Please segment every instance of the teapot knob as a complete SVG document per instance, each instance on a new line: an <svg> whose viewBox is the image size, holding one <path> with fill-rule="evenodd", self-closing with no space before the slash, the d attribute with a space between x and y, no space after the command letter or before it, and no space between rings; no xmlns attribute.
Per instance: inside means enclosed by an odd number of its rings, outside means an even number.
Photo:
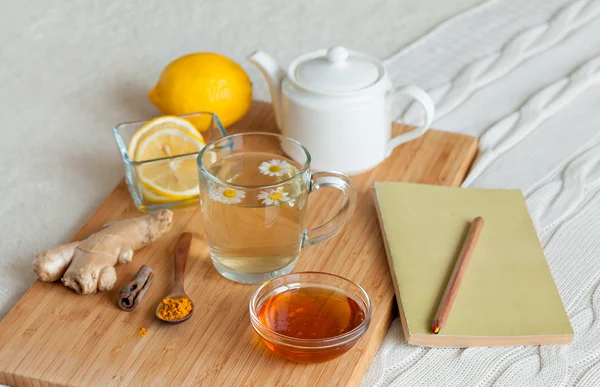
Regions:
<svg viewBox="0 0 600 387"><path fill-rule="evenodd" d="M345 61L348 57L348 52L344 47L340 46L333 46L327 50L327 54L326 55L328 60L333 63L336 63Z"/></svg>

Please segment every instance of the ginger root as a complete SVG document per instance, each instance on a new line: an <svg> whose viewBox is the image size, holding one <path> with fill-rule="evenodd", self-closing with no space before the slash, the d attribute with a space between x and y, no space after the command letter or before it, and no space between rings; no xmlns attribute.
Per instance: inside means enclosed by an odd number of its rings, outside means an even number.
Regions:
<svg viewBox="0 0 600 387"><path fill-rule="evenodd" d="M111 290L116 282L116 273L114 266L118 263L128 263L132 261L134 251L154 241L169 231L172 225L173 212L165 209L153 214L135 218L127 219L111 223L82 241L69 243L40 253L36 256L33 262L33 268L39 279L44 282L53 282L62 277L63 284L81 294L90 294L99 291Z"/></svg>

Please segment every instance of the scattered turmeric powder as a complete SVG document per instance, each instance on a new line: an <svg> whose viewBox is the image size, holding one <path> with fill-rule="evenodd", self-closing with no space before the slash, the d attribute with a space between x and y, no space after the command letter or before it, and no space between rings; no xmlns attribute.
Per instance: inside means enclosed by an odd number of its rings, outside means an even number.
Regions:
<svg viewBox="0 0 600 387"><path fill-rule="evenodd" d="M179 297L177 298L164 298L161 303L160 309L158 315L161 319L170 321L175 320L179 320L184 318L188 316L192 311L192 304L190 299L186 297Z"/></svg>
<svg viewBox="0 0 600 387"><path fill-rule="evenodd" d="M146 328L142 327L137 330L137 335L141 337L142 336L146 335L148 332L148 330Z"/></svg>

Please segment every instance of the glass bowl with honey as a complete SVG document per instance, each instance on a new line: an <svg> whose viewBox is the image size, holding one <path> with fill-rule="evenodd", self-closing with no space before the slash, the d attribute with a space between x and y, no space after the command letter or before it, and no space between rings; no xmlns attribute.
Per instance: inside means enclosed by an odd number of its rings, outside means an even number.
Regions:
<svg viewBox="0 0 600 387"><path fill-rule="evenodd" d="M328 361L338 357L352 348L368 328L371 316L371 303L368 295L362 287L337 275L317 272L299 272L274 278L262 285L251 297L249 308L252 326L271 350L282 357L297 363L315 363Z"/></svg>

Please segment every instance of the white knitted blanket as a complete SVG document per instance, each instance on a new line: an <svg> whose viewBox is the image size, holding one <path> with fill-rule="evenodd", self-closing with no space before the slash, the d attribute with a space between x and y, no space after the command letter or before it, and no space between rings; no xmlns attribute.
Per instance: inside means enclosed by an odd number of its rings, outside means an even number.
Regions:
<svg viewBox="0 0 600 387"><path fill-rule="evenodd" d="M436 127L480 136L480 154L463 186L498 188L521 188L524 194L552 272L575 333L574 341L571 345L456 349L433 349L404 345L399 320L394 322L363 381L363 386L563 386L567 385L600 386L600 52L600 0L546 1L491 0L450 20L422 39L388 60L387 64L394 79L424 85L435 98L438 112ZM403 116L408 122L418 120L417 110L407 106Z"/></svg>

